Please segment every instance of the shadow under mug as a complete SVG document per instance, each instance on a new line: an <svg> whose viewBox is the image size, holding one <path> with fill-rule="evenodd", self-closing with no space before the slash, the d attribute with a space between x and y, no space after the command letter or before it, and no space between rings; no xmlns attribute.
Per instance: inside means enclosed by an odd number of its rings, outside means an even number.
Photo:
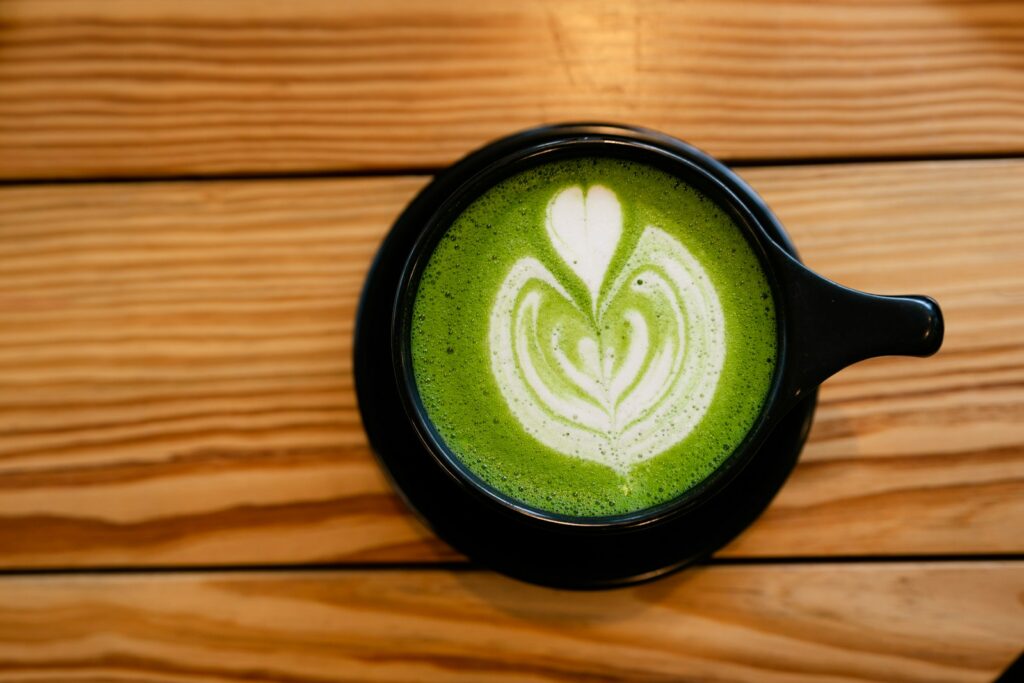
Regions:
<svg viewBox="0 0 1024 683"><path fill-rule="evenodd" d="M534 129L490 143L444 171L409 204L383 243L368 276L357 315L354 368L359 407L372 447L403 498L440 537L468 557L512 576L541 584L574 588L609 587L654 578L706 556L730 540L762 512L790 472L808 431L819 384L840 369L866 358L884 355L928 356L940 349L944 323L937 303L926 296L877 296L842 287L803 267L781 225L755 192L721 163L689 145L653 131L605 124L568 124ZM601 517L572 517L532 508L488 486L451 453L430 421L418 395L410 353L410 317L420 276L442 234L470 203L499 182L538 165L573 157L621 158L656 167L695 187L729 214L759 258L775 299L777 342L775 374L760 415L737 448L711 475L673 500L629 514Z"/></svg>

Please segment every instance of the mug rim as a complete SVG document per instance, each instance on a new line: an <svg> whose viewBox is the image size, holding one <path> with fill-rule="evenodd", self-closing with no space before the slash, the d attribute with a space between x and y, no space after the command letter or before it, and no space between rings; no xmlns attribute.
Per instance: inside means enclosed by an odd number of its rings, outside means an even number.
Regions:
<svg viewBox="0 0 1024 683"><path fill-rule="evenodd" d="M705 153L682 142L651 131L600 124L571 124L533 129L491 144L505 146L504 153L482 164L477 161L483 149L451 167L443 175L451 184L424 221L404 263L392 305L390 333L392 364L403 409L424 449L449 477L466 490L505 511L536 524L578 529L628 529L668 520L700 506L724 490L756 454L780 416L772 414L787 372L787 334L789 314L782 291L782 275L769 252L772 248L793 251L791 243L781 247L759 220L759 216L775 217L759 198L737 175ZM624 158L657 168L683 180L726 212L748 242L769 282L775 306L776 346L774 374L757 416L733 451L702 480L666 501L630 512L600 516L572 516L529 505L491 486L464 464L436 430L420 398L411 356L411 316L421 275L437 245L454 220L475 200L504 180L548 162L580 157ZM779 234L785 234L777 223L773 226Z"/></svg>

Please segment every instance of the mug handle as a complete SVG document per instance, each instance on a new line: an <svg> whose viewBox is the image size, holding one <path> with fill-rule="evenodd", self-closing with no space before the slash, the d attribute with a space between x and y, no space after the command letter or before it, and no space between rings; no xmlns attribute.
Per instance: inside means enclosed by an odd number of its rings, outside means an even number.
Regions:
<svg viewBox="0 0 1024 683"><path fill-rule="evenodd" d="M839 370L865 359L889 355L926 357L936 353L942 344L944 333L943 315L937 301L927 296L885 296L866 293L845 287L820 276L780 249L774 248L773 254L782 290L782 306L785 311L786 347L783 351L783 379L774 403L784 412L803 396Z"/></svg>

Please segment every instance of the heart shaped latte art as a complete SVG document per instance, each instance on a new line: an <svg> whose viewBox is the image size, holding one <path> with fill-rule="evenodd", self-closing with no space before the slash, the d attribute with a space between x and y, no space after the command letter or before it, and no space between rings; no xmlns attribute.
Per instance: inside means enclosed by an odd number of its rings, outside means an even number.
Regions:
<svg viewBox="0 0 1024 683"><path fill-rule="evenodd" d="M597 184L585 190L577 185L561 190L549 203L546 215L547 234L555 250L584 285L590 297L589 307L581 307L541 260L527 255L516 262L503 280L490 313L489 336L492 372L509 409L527 433L556 452L606 465L624 475L638 463L661 454L687 437L700 422L711 404L725 358L724 316L716 291L701 265L678 240L656 226L646 226L634 249L616 273L608 273L622 233L622 209L614 192Z"/></svg>

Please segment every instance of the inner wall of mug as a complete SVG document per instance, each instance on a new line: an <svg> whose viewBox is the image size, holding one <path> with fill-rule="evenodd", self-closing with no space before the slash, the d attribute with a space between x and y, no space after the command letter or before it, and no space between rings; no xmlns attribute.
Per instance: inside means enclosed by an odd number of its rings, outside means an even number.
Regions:
<svg viewBox="0 0 1024 683"><path fill-rule="evenodd" d="M629 159L647 168L658 168L679 179L698 194L713 201L716 209L726 212L736 232L750 250L764 282L748 286L744 296L753 297L768 311L774 306L776 286L755 229L749 222L751 218L742 214L743 208L727 190L707 185L705 176L679 160L666 160L635 144L583 143L574 144L553 145L545 149L525 154L513 161L504 161L470 179L440 207L410 257L396 309L396 342L399 346L405 385L409 393L407 407L419 432L431 451L452 474L488 495L507 505L536 514L561 519L569 518L584 522L641 516L679 504L707 491L742 455L760 428L764 410L768 404L777 378L781 346L781 316L772 312L774 327L770 332L776 336L776 346L771 358L757 357L756 362L767 363L767 370L763 372L759 392L764 394L754 406L746 405L749 421L738 433L734 427L725 453L716 457L694 482L692 474L667 466L665 454L675 452L675 463L693 464L686 452L692 451L686 439L655 452L663 455L649 459L641 454L632 454L643 459L626 463L632 470L619 467L608 461L594 463L586 457L576 457L559 448L552 449L547 442L532 444L529 436L523 436L520 441L528 448L553 450L573 466L559 468L561 477L570 477L587 482L587 472L611 470L610 475L627 488L638 479L630 476L630 471L661 465L664 471L661 475L644 472L645 481L658 480L669 487L661 498L650 496L654 491L645 491L646 497L632 500L634 507L623 506L615 507L615 500L610 500L607 508L597 509L588 502L584 513L561 506L549 506L536 495L525 495L511 485L503 489L500 481L487 481L475 471L481 469L479 461L470 466L457 454L458 448L450 447L438 428L432 419L444 419L449 416L435 414L432 418L421 397L411 352L411 330L416 321L411 319L421 278L438 244L451 226L475 200L503 181L546 164L571 159ZM555 249L535 256L527 265L540 271L527 273L525 277L552 277L554 284L571 280L573 276L554 278L548 269L557 268L559 255L563 257L563 271L569 264L567 259ZM709 398L703 408L707 412L709 404L719 415L736 403L715 405ZM569 444L586 439L586 432L579 432L579 436L567 432L565 442ZM672 243L655 243L655 251L672 251ZM686 475L692 479L672 490L672 483L681 481ZM534 485L545 489L544 480L534 478ZM697 391L707 388L691 381L690 387ZM637 278L628 285L642 287L642 278ZM577 280L586 279L587 273L579 270ZM480 297L491 297L492 292L479 292ZM529 421L518 424L528 432ZM715 193L720 189L730 197L725 198ZM695 347L699 339L689 339L690 345ZM712 386L712 394L717 396L717 388ZM493 429L508 428L507 423ZM488 424L477 428L488 429ZM491 396L492 401L502 398ZM698 422L705 416L701 412ZM746 357L745 362L755 361ZM698 284L696 278L690 284ZM736 349L731 341L730 349Z"/></svg>

